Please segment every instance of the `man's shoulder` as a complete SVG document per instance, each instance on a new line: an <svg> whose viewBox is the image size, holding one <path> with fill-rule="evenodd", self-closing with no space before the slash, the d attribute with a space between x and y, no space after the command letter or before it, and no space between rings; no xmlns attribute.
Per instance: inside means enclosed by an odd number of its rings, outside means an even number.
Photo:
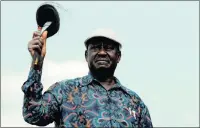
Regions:
<svg viewBox="0 0 200 128"><path fill-rule="evenodd" d="M81 82L80 81L87 76L81 76L83 77L69 78L71 79L67 78L69 79L64 79L57 82L50 86L48 90L58 89L62 89L70 87L79 86Z"/></svg>
<svg viewBox="0 0 200 128"><path fill-rule="evenodd" d="M83 76L81 77L77 77L69 79L65 79L59 82L61 85L65 87L70 86L79 86L81 83L82 79L83 79L87 76Z"/></svg>
<svg viewBox="0 0 200 128"><path fill-rule="evenodd" d="M77 85L82 77L75 77L77 78L65 79L59 82L67 86L71 85L72 86Z"/></svg>
<svg viewBox="0 0 200 128"><path fill-rule="evenodd" d="M134 91L124 86L122 86L122 87L131 98L131 99L133 102L134 103L140 106L141 109L147 108L146 104L144 102L140 96Z"/></svg>
<svg viewBox="0 0 200 128"><path fill-rule="evenodd" d="M137 99L137 101L141 101L141 99L138 94L134 91L123 85L117 77L115 77L116 82L119 87L121 87L121 88L127 95L128 93L128 97L129 96L133 99Z"/></svg>
<svg viewBox="0 0 200 128"><path fill-rule="evenodd" d="M134 91L122 85L121 86L126 93L132 98L132 100L138 103L141 103L142 101L142 100L138 94Z"/></svg>

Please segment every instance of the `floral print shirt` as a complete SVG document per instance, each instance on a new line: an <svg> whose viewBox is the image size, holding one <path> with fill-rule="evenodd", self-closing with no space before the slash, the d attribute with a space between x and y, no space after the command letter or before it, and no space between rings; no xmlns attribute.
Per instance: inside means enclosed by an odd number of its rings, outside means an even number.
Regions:
<svg viewBox="0 0 200 128"><path fill-rule="evenodd" d="M98 82L98 80L94 79L90 73L88 75L78 78L66 80L59 81L54 84L46 91L42 95L43 86L41 80L42 71L31 69L29 73L28 79L24 83L22 87L22 91L24 92L23 113L24 120L30 124L40 126L45 126L55 121L55 127L120 127L153 127L150 115L147 107L137 94L123 86L121 84L117 78L115 78L115 85L111 89L107 90Z"/></svg>

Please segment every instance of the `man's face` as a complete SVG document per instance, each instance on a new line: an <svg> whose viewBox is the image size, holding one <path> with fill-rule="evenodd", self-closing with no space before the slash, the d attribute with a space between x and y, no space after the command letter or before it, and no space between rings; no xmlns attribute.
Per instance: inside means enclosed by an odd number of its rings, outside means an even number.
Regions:
<svg viewBox="0 0 200 128"><path fill-rule="evenodd" d="M94 38L89 41L91 42L88 42L88 48L85 54L86 60L88 63L88 67L89 65L90 70L105 70L105 69L109 71L110 70L115 70L117 64L120 60L121 55L118 49L118 45L112 41L108 39L102 37L102 38L97 37L99 38Z"/></svg>

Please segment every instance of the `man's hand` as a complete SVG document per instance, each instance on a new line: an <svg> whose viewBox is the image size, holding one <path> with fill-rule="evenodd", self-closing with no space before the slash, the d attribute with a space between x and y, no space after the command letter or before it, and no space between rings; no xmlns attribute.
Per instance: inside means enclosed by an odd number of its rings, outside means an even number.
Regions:
<svg viewBox="0 0 200 128"><path fill-rule="evenodd" d="M41 36L40 32L41 30L41 29L39 26L38 31L34 32L33 37L34 38L30 41L29 41L28 45L28 49L32 57L33 61L32 60L32 65L31 67L35 68L33 69L41 70L43 65L43 61L46 54L46 43L47 35L47 31L44 31Z"/></svg>
<svg viewBox="0 0 200 128"><path fill-rule="evenodd" d="M40 33L41 32L37 31L35 33L34 31L33 37L31 41L29 41L28 45L28 49L33 59L33 57L35 52L37 51L42 58L44 58L46 54L46 43L47 35L47 31L44 31L40 37Z"/></svg>

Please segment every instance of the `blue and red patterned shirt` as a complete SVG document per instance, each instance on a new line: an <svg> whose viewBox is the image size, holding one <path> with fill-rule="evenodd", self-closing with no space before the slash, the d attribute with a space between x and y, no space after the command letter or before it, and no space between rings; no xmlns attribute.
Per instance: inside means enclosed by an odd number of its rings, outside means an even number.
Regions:
<svg viewBox="0 0 200 128"><path fill-rule="evenodd" d="M107 90L98 82L98 80L94 79L90 73L83 77L61 81L54 84L46 91L42 94L43 87L41 81L42 71L31 69L27 81L22 85L22 90L24 93L23 114L24 120L30 124L41 126L45 126L55 121L55 127L153 127L149 112L147 107L138 95L134 92L121 85L121 84L117 78L115 78L115 85L111 89Z"/></svg>

